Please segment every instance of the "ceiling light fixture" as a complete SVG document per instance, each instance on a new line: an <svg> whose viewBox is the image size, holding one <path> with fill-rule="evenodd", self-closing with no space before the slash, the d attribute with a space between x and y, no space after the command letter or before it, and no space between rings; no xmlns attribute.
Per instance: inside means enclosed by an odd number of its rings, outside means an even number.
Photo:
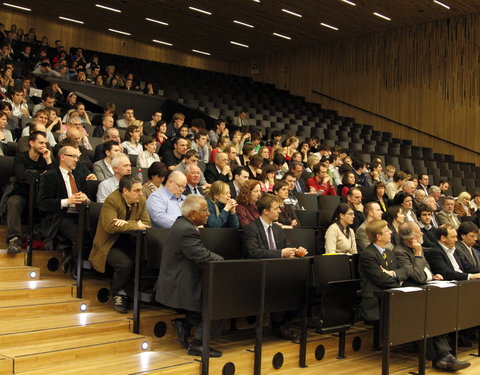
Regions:
<svg viewBox="0 0 480 375"><path fill-rule="evenodd" d="M303 18L302 17L302 15L286 9L282 9L282 11L288 14L293 15L297 17Z"/></svg>
<svg viewBox="0 0 480 375"><path fill-rule="evenodd" d="M381 14L377 12L372 13L376 16L386 20L391 21L391 18L388 17Z"/></svg>
<svg viewBox="0 0 480 375"><path fill-rule="evenodd" d="M209 56L211 55L210 53L194 49L192 49L192 51L197 53Z"/></svg>
<svg viewBox="0 0 480 375"><path fill-rule="evenodd" d="M325 23L321 23L321 25L327 28L337 31L339 30L338 28Z"/></svg>
<svg viewBox="0 0 480 375"><path fill-rule="evenodd" d="M59 16L58 18L63 20L72 22L81 24L85 24L83 23L85 22L77 20L65 17Z"/></svg>
<svg viewBox="0 0 480 375"><path fill-rule="evenodd" d="M156 43L165 45L170 46L171 46L174 44L166 42L154 39L152 41Z"/></svg>
<svg viewBox="0 0 480 375"><path fill-rule="evenodd" d="M356 3L353 2L348 0L341 0L341 1L353 6L356 6Z"/></svg>
<svg viewBox="0 0 480 375"><path fill-rule="evenodd" d="M109 7L99 4L95 4L96 7L111 11L119 13L123 12L122 11L114 8Z"/></svg>
<svg viewBox="0 0 480 375"><path fill-rule="evenodd" d="M107 29L112 32L118 33L121 34L130 36L132 34L130 33L121 31L113 29L109 29L111 28Z"/></svg>
<svg viewBox="0 0 480 375"><path fill-rule="evenodd" d="M149 18L144 18L148 21L156 23L167 26L169 25L168 23L153 19Z"/></svg>
<svg viewBox="0 0 480 375"><path fill-rule="evenodd" d="M190 5L189 9L194 10L194 11L209 15L212 15L212 13L198 8L192 7Z"/></svg>
<svg viewBox="0 0 480 375"><path fill-rule="evenodd" d="M3 5L14 8L27 11L33 11L29 8L28 8L12 4L8 3L5 3L4 1Z"/></svg>
<svg viewBox="0 0 480 375"><path fill-rule="evenodd" d="M278 33L273 33L274 37L275 36L289 40L291 40L291 37L286 36Z"/></svg>
<svg viewBox="0 0 480 375"><path fill-rule="evenodd" d="M254 28L254 26L237 20L232 21L237 24L245 26L250 28Z"/></svg>
<svg viewBox="0 0 480 375"><path fill-rule="evenodd" d="M434 0L433 2L447 9L451 9L449 8L451 7L437 0Z"/></svg>
<svg viewBox="0 0 480 375"><path fill-rule="evenodd" d="M248 45L233 41L230 41L231 44L246 48L250 48L249 47Z"/></svg>

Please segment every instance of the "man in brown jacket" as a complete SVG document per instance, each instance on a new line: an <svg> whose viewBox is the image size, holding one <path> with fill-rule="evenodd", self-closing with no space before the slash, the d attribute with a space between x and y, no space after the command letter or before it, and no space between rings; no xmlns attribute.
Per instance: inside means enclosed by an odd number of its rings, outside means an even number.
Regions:
<svg viewBox="0 0 480 375"><path fill-rule="evenodd" d="M127 289L130 289L132 271L134 267L134 255L135 245L130 235L124 232L139 230L145 230L151 227L151 222L146 207L146 201L142 194L142 182L131 175L126 175L119 181L119 188L110 194L105 201L101 210L91 253L89 259L95 269L99 272L105 272L105 266L106 262L114 268L114 273L111 285L111 291L114 302L114 308L121 313L127 313Z"/></svg>

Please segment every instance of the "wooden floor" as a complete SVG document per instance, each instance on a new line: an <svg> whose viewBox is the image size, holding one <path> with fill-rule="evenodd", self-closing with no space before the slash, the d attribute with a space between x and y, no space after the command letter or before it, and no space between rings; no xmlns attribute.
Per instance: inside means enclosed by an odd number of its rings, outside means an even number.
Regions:
<svg viewBox="0 0 480 375"><path fill-rule="evenodd" d="M103 301L102 296L108 289L108 281L100 279L85 280L84 300L76 300L74 282L57 270L59 254L52 252L35 252L34 257L34 268L25 268L25 254L7 255L4 249L0 252L0 374L49 375L87 374L91 375L164 374L200 374L199 358L190 356L178 344L170 321L178 316L171 310L143 307L141 330L139 335L132 334L131 314L120 314L113 310L111 300ZM262 374L301 374L372 375L381 374L381 353L372 350L371 331L369 327L357 325L347 335L346 359L336 359L338 338L332 335L319 335L310 329L307 348L307 368L298 368L298 344L277 339L270 335L267 327L262 360ZM240 320L236 331L226 330L220 339L212 343L213 347L223 351L223 357L210 360L210 374L252 374L253 364L253 327L245 321ZM391 358L391 374L400 375L416 370L416 354L406 347L394 348ZM459 352L459 358L471 361L473 365L460 373L467 375L480 374L480 358L470 356L477 351L473 348ZM428 363L427 374L443 373L432 369ZM273 366L279 359L282 365L278 368ZM79 310L86 307L86 313ZM142 345L149 346L145 351Z"/></svg>

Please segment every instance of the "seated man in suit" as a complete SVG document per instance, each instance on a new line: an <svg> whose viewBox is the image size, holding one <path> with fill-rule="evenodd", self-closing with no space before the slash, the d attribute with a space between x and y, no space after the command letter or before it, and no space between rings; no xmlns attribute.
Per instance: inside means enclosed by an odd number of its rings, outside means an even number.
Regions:
<svg viewBox="0 0 480 375"><path fill-rule="evenodd" d="M444 198L443 209L438 213L437 217L440 225L444 224L448 224L452 225L457 230L461 222L457 214L454 213L454 209L455 201L453 197L448 196Z"/></svg>
<svg viewBox="0 0 480 375"><path fill-rule="evenodd" d="M107 129L112 128L113 128L114 124L114 120L113 116L109 115L104 115L102 121L102 125L100 126L96 126L93 132L93 137L96 137L100 138L104 136Z"/></svg>
<svg viewBox="0 0 480 375"><path fill-rule="evenodd" d="M93 171L96 176L98 181L103 181L113 176L114 172L111 164L113 159L118 156L122 154L120 146L118 142L112 140L104 143L103 144L105 155L106 155L104 159L97 161L93 164Z"/></svg>
<svg viewBox="0 0 480 375"><path fill-rule="evenodd" d="M161 303L177 310L186 315L185 319L175 319L173 323L178 335L181 345L187 348L188 355L202 355L203 350L202 343L203 332L202 311L202 284L201 269L207 262L222 260L221 256L208 250L203 244L197 227L206 224L209 214L206 200L202 197L197 195L190 195L185 200L181 209L181 215L175 221L169 232L168 238L162 252L161 263L156 292L156 300ZM212 322L212 334L217 335L221 333L221 322ZM197 328L193 340L189 344L187 338L193 325ZM214 357L220 357L222 353L209 347L209 356Z"/></svg>
<svg viewBox="0 0 480 375"><path fill-rule="evenodd" d="M432 225L432 220L434 213L432 209L428 206L424 204L420 205L418 210L417 215L419 221L418 225L423 233L423 247L427 248L431 248L436 246L437 238L437 229Z"/></svg>
<svg viewBox="0 0 480 375"><path fill-rule="evenodd" d="M102 203L105 201L109 194L110 194L118 188L120 179L124 176L131 174L131 163L128 155L120 154L113 159L111 163L113 171L113 176L101 182L98 187L97 196L97 202Z"/></svg>
<svg viewBox="0 0 480 375"><path fill-rule="evenodd" d="M290 247L281 227L274 223L278 218L281 211L280 209L281 199L276 196L270 194L266 194L257 201L257 206L260 217L255 220L243 228L243 240L247 253L247 257L256 259L265 258L289 258L297 256L303 257L307 254L307 250L302 247L296 248ZM274 333L280 337L289 340L294 340L298 337L298 333L290 328L290 322L294 317L297 312L271 313L270 318Z"/></svg>
<svg viewBox="0 0 480 375"><path fill-rule="evenodd" d="M247 168L243 166L239 166L232 170L233 178L232 180L228 182L230 189L231 198L236 199L240 190L240 189L243 185L248 179L249 178L249 174Z"/></svg>
<svg viewBox="0 0 480 375"><path fill-rule="evenodd" d="M370 243L366 231L366 227L368 223L374 220L381 220L383 212L380 207L380 205L376 202L368 202L364 207L364 213L366 220L356 229L355 235L357 246L358 251L360 252L366 248Z"/></svg>
<svg viewBox="0 0 480 375"><path fill-rule="evenodd" d="M164 187L161 187L150 195L147 200L147 209L153 224L155 227L170 228L181 214L181 210L180 208L186 198L183 194L187 184L187 180L184 174L177 171L173 171L169 175Z"/></svg>
<svg viewBox="0 0 480 375"><path fill-rule="evenodd" d="M426 253L426 257L430 265L432 272L441 274L445 280L459 280L480 279L480 268L473 266L465 261L460 253L456 250L455 246L457 239L457 231L451 224L442 224L437 231L437 237L438 241L435 247L434 247Z"/></svg>
<svg viewBox="0 0 480 375"><path fill-rule="evenodd" d="M59 165L43 174L40 180L38 198L38 202L39 208L45 215L41 223L43 237L52 240L59 234L65 237L70 241L72 249L71 254L64 254L64 258L62 261L62 269L65 273L68 269L75 279L77 253L82 250L78 248L78 211L75 206L81 204L89 202L86 193L86 178L80 177L76 171L76 166L80 156L79 150L71 146L64 146L59 150L58 155Z"/></svg>
<svg viewBox="0 0 480 375"><path fill-rule="evenodd" d="M307 193L310 191L315 191L315 189L310 189L306 186L305 182L302 178L302 174L304 173L305 168L302 162L292 162L290 166L290 171L296 179L295 184L295 192L303 193Z"/></svg>
<svg viewBox="0 0 480 375"><path fill-rule="evenodd" d="M399 233L400 244L395 246L394 252L400 266L409 269L409 276L402 285L405 286L421 286L432 280L444 280L440 274L433 275L423 253L422 244L423 233L415 222L408 222L400 225L398 233ZM452 349L449 344L444 334L427 340L427 358L431 359L434 368L442 369L448 371L457 371L469 367L470 363L457 360L451 353Z"/></svg>
<svg viewBox="0 0 480 375"><path fill-rule="evenodd" d="M183 195L187 196L191 194L195 194L204 196L205 194L204 190L199 184L202 176L200 168L194 164L188 164L185 170L185 174L187 179L187 184L185 189Z"/></svg>
<svg viewBox="0 0 480 375"><path fill-rule="evenodd" d="M438 220L436 216L437 210L437 205L434 197L429 195L430 196L426 196L423 200L423 204L430 208L432 214L431 217L431 225L436 229L438 228L439 224L438 225ZM435 239L436 241L436 237L435 235Z"/></svg>
<svg viewBox="0 0 480 375"><path fill-rule="evenodd" d="M142 194L142 184L139 179L131 175L127 175L120 178L119 188L109 195L102 207L99 218L92 249L89 259L96 271L104 273L106 262L115 269L111 284L111 294L114 301L114 308L121 313L127 313L127 295L132 297L132 273L134 265L134 256L135 242L131 236L121 233L138 230L145 230L151 226L150 219L146 210L146 202Z"/></svg>
<svg viewBox="0 0 480 375"><path fill-rule="evenodd" d="M479 255L477 251L474 247L478 239L479 229L476 224L470 221L466 221L461 224L458 229L458 240L456 244L456 249L463 257L464 262L469 264L475 267L480 268L480 259Z"/></svg>
<svg viewBox="0 0 480 375"><path fill-rule="evenodd" d="M207 166L204 174L206 181L210 184L218 180L228 183L229 180L231 180L232 176L231 168L230 168L228 156L227 154L222 152L218 152L215 156L215 163Z"/></svg>
<svg viewBox="0 0 480 375"><path fill-rule="evenodd" d="M192 149L186 151L183 157L183 161L173 170L179 171L185 174L186 174L186 169L188 165L193 165L198 166L199 156L198 152ZM200 169L200 176L199 185L201 186L208 185L205 179L203 172Z"/></svg>
<svg viewBox="0 0 480 375"><path fill-rule="evenodd" d="M392 231L388 228L388 223L383 220L375 220L368 223L366 227L367 235L371 243L360 253L359 260L359 273L361 282L362 296L359 311L361 318L367 321L378 321L380 317L379 299L374 292L384 289L400 287L401 283L410 276L407 268L400 266L393 252L385 248L390 243Z"/></svg>

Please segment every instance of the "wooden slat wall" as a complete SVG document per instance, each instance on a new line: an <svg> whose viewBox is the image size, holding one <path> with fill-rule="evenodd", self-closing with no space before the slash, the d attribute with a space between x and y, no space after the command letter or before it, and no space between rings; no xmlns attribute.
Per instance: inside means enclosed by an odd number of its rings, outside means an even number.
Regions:
<svg viewBox="0 0 480 375"><path fill-rule="evenodd" d="M433 146L436 152L453 153L458 160L480 163L480 157L475 153L422 135L417 131L405 129L386 121L365 114L311 93L315 90L452 142L479 152L480 130L479 75L480 13L443 21L440 21L318 46L264 56L250 61L244 61L231 64L230 73L250 76L251 63L257 63L260 72L252 76L255 80L276 84L280 88L288 89L294 94L304 96L309 100L322 103L327 108L337 109L344 115L356 117L358 123L371 123L380 129L393 132L395 136L411 139L417 144L424 146Z"/></svg>
<svg viewBox="0 0 480 375"><path fill-rule="evenodd" d="M155 61L208 70L223 72L227 72L229 66L225 62L185 53L179 52L172 49L164 48L146 44L127 37L125 38L111 34L95 32L82 27L73 26L57 22L57 20L49 20L31 15L5 11L0 12L0 22L5 24L7 30L11 24L15 24L26 32L33 26L36 30L37 38L41 39L44 35L49 38L50 45L54 45L54 41L58 39L62 40L63 44L67 49L75 46L98 51L132 57L137 57Z"/></svg>

